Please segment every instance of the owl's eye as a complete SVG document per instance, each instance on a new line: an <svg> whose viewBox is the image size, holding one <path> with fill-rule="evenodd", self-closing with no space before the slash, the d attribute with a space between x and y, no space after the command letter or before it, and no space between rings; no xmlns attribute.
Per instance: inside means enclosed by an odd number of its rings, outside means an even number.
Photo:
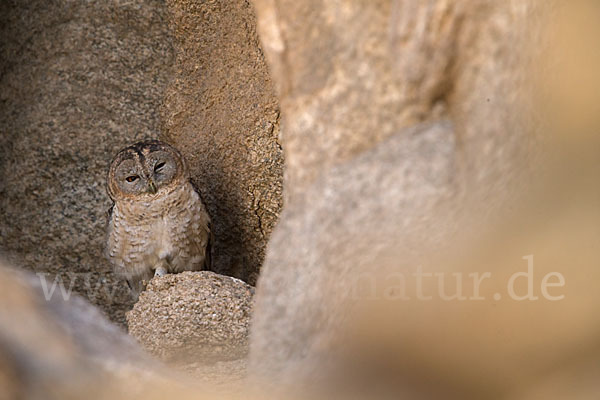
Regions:
<svg viewBox="0 0 600 400"><path fill-rule="evenodd" d="M132 182L136 181L139 177L136 175L132 176L130 176L126 178L126 181L131 183Z"/></svg>
<svg viewBox="0 0 600 400"><path fill-rule="evenodd" d="M158 172L159 171L165 166L165 162L159 162L159 164L158 162L154 168L154 172Z"/></svg>

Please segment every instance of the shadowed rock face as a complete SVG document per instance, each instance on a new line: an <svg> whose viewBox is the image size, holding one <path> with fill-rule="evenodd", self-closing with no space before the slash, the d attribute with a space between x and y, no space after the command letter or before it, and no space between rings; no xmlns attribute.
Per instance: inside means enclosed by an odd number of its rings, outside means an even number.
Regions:
<svg viewBox="0 0 600 400"><path fill-rule="evenodd" d="M105 236L106 212L110 203L105 191L105 177L109 161L119 149L134 141L159 136L158 112L172 61L171 43L164 4L160 1L41 1L3 1L1 5L0 90L0 250L15 264L37 272L60 275L67 286L73 281L74 289L102 308L114 320L123 323L125 310L131 306L132 300L125 284L116 280L102 254Z"/></svg>
<svg viewBox="0 0 600 400"><path fill-rule="evenodd" d="M217 273L234 276L254 284L264 257L265 248L282 204L283 153L279 141L279 108L256 32L254 11L247 0L220 0L214 1L168 0L169 25L174 34L175 61L162 112L164 130L162 138L180 149L188 160L194 181L200 189L210 215L215 236L213 270Z"/></svg>

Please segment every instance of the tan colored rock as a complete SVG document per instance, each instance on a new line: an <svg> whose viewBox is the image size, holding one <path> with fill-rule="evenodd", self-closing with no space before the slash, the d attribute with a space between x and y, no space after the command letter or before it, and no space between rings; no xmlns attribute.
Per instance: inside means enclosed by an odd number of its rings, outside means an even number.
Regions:
<svg viewBox="0 0 600 400"><path fill-rule="evenodd" d="M365 375L350 382L357 384L371 377L366 362L343 362L339 357L346 344L343 339L357 328L343 324L350 317L348 309L354 300L355 285L360 276L364 278L405 266L412 269L411 260L418 260L423 249L434 249L444 243L448 236L457 233L458 227L453 221L458 190L454 177L458 167L454 158L456 149L451 123L437 124L423 124L401 132L372 149L323 173L297 200L286 206L270 243L269 251L257 289L255 313L253 317L249 371L264 382L301 386L307 382L328 386L339 375L345 380L350 372L347 368L354 366ZM399 251L397 263L377 259L381 253L392 249ZM442 218L441 210L452 210L452 215ZM385 332L386 326L377 325Z"/></svg>
<svg viewBox="0 0 600 400"><path fill-rule="evenodd" d="M284 127L282 136L286 155L286 198L302 192L321 172L354 156L407 127L422 122L447 118L453 121L455 134L464 148L464 163L472 168L504 179L503 157L516 157L527 144L511 111L522 92L528 44L521 40L536 30L536 24L528 16L535 9L535 1L524 5L518 0L496 2L487 0L465 1L430 0L415 2L402 0L361 2L353 1L335 1L255 0L259 31L279 92ZM490 157L498 160L491 169ZM507 133L497 134L501 127ZM487 123L472 124L474 120Z"/></svg>
<svg viewBox="0 0 600 400"><path fill-rule="evenodd" d="M124 313L133 304L127 286L113 275L111 267L102 256L105 237L106 215L110 202L105 190L105 180L108 164L116 152L125 145L140 139L157 137L159 133L158 113L172 60L171 40L166 22L166 11L162 2L152 0L136 2L117 0L94 2L51 2L40 0L2 2L0 16L1 37L0 76L0 250L16 265L62 279L68 287L73 281L74 290L102 308L115 321L124 322Z"/></svg>
<svg viewBox="0 0 600 400"><path fill-rule="evenodd" d="M174 34L175 62L162 113L164 131L161 138L181 149L188 160L194 181L200 189L212 221L215 236L213 270L219 273L234 276L254 284L264 257L265 246L277 219L282 203L282 179L283 155L279 141L279 108L256 32L254 11L247 0L198 1L194 0L168 0L169 25Z"/></svg>
<svg viewBox="0 0 600 400"><path fill-rule="evenodd" d="M252 307L253 288L238 279L220 275L207 271L172 274L152 279L134 307L127 315L129 331L149 352L166 361L181 363L194 361L203 364L212 364L218 361L229 361L244 358L247 352L249 323Z"/></svg>
<svg viewBox="0 0 600 400"><path fill-rule="evenodd" d="M249 369L264 384L334 389L342 398L346 393L370 399L376 387L394 398L506 398L538 384L541 376L570 364L599 359L596 282L599 278L595 245L600 219L597 206L598 136L571 135L552 126L561 119L547 112L536 91L539 78L553 59L542 57L548 28L554 27L551 2L491 1L319 1L255 0L260 34L280 92L286 162L286 205L271 240L257 290ZM389 301L390 275L417 273L419 265L428 273L493 273L485 301L419 301L413 279L408 294L412 301ZM514 302L507 298L507 283L512 273L524 270L526 255L535 254L537 280L554 271L564 275L566 301ZM354 290L363 278L377 283L373 300L358 296ZM437 280L431 280L422 288L435 295ZM539 153L556 157L552 162L540 162ZM598 18L588 9L590 26ZM597 79L588 82L594 90L599 87ZM551 91L549 102L560 96Z"/></svg>

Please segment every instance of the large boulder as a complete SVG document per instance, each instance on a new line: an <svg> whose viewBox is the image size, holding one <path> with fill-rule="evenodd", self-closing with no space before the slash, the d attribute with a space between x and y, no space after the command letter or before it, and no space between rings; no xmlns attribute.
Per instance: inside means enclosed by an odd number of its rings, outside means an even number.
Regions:
<svg viewBox="0 0 600 400"><path fill-rule="evenodd" d="M253 288L240 280L206 271L172 274L152 279L134 307L127 315L129 331L148 351L163 360L180 364L185 363L211 364L244 358L247 353L250 317L252 309Z"/></svg>
<svg viewBox="0 0 600 400"><path fill-rule="evenodd" d="M258 284L251 336L250 371L263 383L327 388L372 398L374 386L413 398L496 398L539 384L539 378L572 362L576 372L599 358L597 343L599 321L593 307L599 300L592 284L599 278L594 243L600 223L597 207L598 189L597 136L558 135L555 114L537 114L549 104L569 104L550 90L549 97L536 97L538 86L548 67L556 67L544 53L545 28L556 26L551 2L488 1L319 1L255 0L260 35L279 90L284 128L281 133L286 154L285 208L272 237ZM439 289L437 278L419 287L414 278L420 271L447 275L491 272L493 276L482 301L444 301L442 296L421 301L419 288L429 295ZM569 285L558 290L568 301L517 302L507 295L507 283L513 273L527 270L528 254L534 254L536 280L558 271ZM410 301L402 301L402 277L409 277L405 284ZM597 21L596 8L585 13L589 21ZM552 162L538 158L539 152L557 157ZM599 86L597 79L589 81L591 94ZM528 288L520 279L518 293ZM565 329L554 329L557 320Z"/></svg>
<svg viewBox="0 0 600 400"><path fill-rule="evenodd" d="M171 37L166 21L166 10L163 2L151 0L136 2L116 0L98 2L78 1L58 2L38 0L1 2L0 27L2 35L0 89L0 251L15 264L59 279L100 307L114 320L124 323L124 314L133 301L125 284L117 279L102 255L105 237L106 215L110 202L105 190L105 178L109 161L120 148L134 141L159 136L158 113L172 60Z"/></svg>
<svg viewBox="0 0 600 400"><path fill-rule="evenodd" d="M168 0L167 4L169 12L169 25L174 35L175 61L162 112L163 128L162 138L180 149L188 160L194 181L200 189L210 215L215 236L213 266L214 272L237 277L254 285L263 260L266 244L277 219L282 203L283 153L279 139L279 107L256 31L254 11L247 0L225 0L209 1L187 0Z"/></svg>

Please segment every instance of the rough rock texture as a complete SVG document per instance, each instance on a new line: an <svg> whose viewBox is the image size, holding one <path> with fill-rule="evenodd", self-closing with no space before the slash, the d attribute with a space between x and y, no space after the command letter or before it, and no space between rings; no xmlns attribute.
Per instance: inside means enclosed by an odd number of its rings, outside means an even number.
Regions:
<svg viewBox="0 0 600 400"><path fill-rule="evenodd" d="M82 1L41 1L3 1L0 5L1 44L0 51L0 250L15 264L39 272L55 275L103 309L113 320L124 322L124 313L132 301L125 284L116 280L102 254L105 235L106 212L110 203L105 191L105 174L110 159L123 146L138 139L157 137L159 132L158 111L173 58L164 2L152 0L135 2L118 0L96 2Z"/></svg>
<svg viewBox="0 0 600 400"><path fill-rule="evenodd" d="M237 277L254 285L264 257L265 246L277 219L282 203L283 154L279 142L279 109L256 32L254 11L247 0L168 0L169 24L174 34L175 56L172 81L169 86L162 111L164 130L162 138L180 149L188 159L194 182L199 186L211 217L215 236L213 270L219 273Z"/></svg>
<svg viewBox="0 0 600 400"><path fill-rule="evenodd" d="M563 141L575 152L547 168L541 188L530 183L530 162L538 161L532 148L540 131L532 94L538 67L547 65L549 59L536 59L547 2L431 0L359 1L255 0L260 34L280 94L286 162L285 208L273 234L257 288L249 370L265 382L315 387L321 384L354 393L354 388L366 389L365 398L373 398L372 387L391 385L392 398L497 398L530 384L553 368L598 358L598 317L593 310L598 298L592 284L598 279L596 240L600 221L597 205L597 139L589 144L596 155L577 139ZM353 291L358 278L384 279L400 272L410 275L421 265L437 272L491 271L498 276L483 302L401 301L386 303L380 287L374 294L382 301L363 305ZM566 303L491 301L494 292L506 297L509 274L524 270L523 256L534 253L538 277L555 270L562 272L569 283ZM409 294L415 299L414 280L408 280ZM430 281L424 288L434 293L437 281ZM550 140L554 132L548 130L543 140ZM515 207L515 198L527 206ZM564 329L553 328L558 319Z"/></svg>
<svg viewBox="0 0 600 400"><path fill-rule="evenodd" d="M127 315L127 319L130 333L153 354L167 361L185 362L193 360L202 363L211 363L237 359L245 356L247 349L249 322L252 306L253 288L240 280L206 271L166 275L152 279L134 307Z"/></svg>

